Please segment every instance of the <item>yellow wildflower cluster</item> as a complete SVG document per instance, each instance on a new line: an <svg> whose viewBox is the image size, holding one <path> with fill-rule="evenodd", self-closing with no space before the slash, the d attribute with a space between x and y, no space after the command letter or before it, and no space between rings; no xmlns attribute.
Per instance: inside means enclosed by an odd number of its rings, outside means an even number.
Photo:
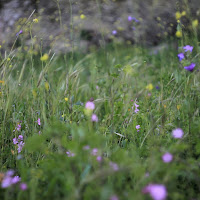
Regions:
<svg viewBox="0 0 200 200"><path fill-rule="evenodd" d="M152 84L148 84L146 87L147 90L151 91L153 89L153 85Z"/></svg>
<svg viewBox="0 0 200 200"><path fill-rule="evenodd" d="M192 21L192 25L195 29L198 25L198 19Z"/></svg>
<svg viewBox="0 0 200 200"><path fill-rule="evenodd" d="M47 61L49 57L48 54L45 53L40 59L42 61Z"/></svg>
<svg viewBox="0 0 200 200"><path fill-rule="evenodd" d="M176 37L181 38L182 37L182 33L179 29L176 33Z"/></svg>
<svg viewBox="0 0 200 200"><path fill-rule="evenodd" d="M186 15L186 11L181 12L177 11L175 15L176 16L176 20L182 19L180 18Z"/></svg>
<svg viewBox="0 0 200 200"><path fill-rule="evenodd" d="M81 14L80 17L80 19L85 19L87 17L83 14Z"/></svg>
<svg viewBox="0 0 200 200"><path fill-rule="evenodd" d="M33 21L34 23L38 23L40 21L36 18L34 18Z"/></svg>

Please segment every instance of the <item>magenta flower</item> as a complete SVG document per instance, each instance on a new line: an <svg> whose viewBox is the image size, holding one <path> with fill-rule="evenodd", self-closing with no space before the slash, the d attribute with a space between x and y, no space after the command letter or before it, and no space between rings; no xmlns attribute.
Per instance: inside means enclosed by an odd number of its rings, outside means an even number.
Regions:
<svg viewBox="0 0 200 200"><path fill-rule="evenodd" d="M20 185L20 189L23 191L27 189L27 184L25 183L21 183Z"/></svg>
<svg viewBox="0 0 200 200"><path fill-rule="evenodd" d="M178 55L179 61L183 60L185 58L184 53L179 53Z"/></svg>
<svg viewBox="0 0 200 200"><path fill-rule="evenodd" d="M40 127L41 123L40 118L39 117L37 121L37 122Z"/></svg>
<svg viewBox="0 0 200 200"><path fill-rule="evenodd" d="M90 148L90 146L89 145L85 145L83 148L83 150L89 150Z"/></svg>
<svg viewBox="0 0 200 200"><path fill-rule="evenodd" d="M165 200L167 196L167 191L165 186L160 184L151 184L147 185L143 190L143 193L149 193L153 200Z"/></svg>
<svg viewBox="0 0 200 200"><path fill-rule="evenodd" d="M192 63L188 66L186 66L183 68L191 72L195 69L193 68L197 65L194 63Z"/></svg>
<svg viewBox="0 0 200 200"><path fill-rule="evenodd" d="M163 162L168 163L172 161L173 159L173 155L168 152L166 153L162 156L162 158Z"/></svg>
<svg viewBox="0 0 200 200"><path fill-rule="evenodd" d="M17 130L20 131L21 129L21 125L19 123L17 126Z"/></svg>
<svg viewBox="0 0 200 200"><path fill-rule="evenodd" d="M140 125L136 125L137 132L139 132L140 127L141 129Z"/></svg>
<svg viewBox="0 0 200 200"><path fill-rule="evenodd" d="M98 118L96 114L92 114L91 120L93 121L91 122L98 122Z"/></svg>
<svg viewBox="0 0 200 200"><path fill-rule="evenodd" d="M183 137L184 133L182 129L178 128L172 131L172 135L174 138L178 138L179 139Z"/></svg>
<svg viewBox="0 0 200 200"><path fill-rule="evenodd" d="M87 109L94 110L95 108L95 104L93 102L89 101L85 104L85 108Z"/></svg>
<svg viewBox="0 0 200 200"><path fill-rule="evenodd" d="M186 51L185 52L191 51L190 52L194 51L193 50L193 46L187 45L182 48Z"/></svg>

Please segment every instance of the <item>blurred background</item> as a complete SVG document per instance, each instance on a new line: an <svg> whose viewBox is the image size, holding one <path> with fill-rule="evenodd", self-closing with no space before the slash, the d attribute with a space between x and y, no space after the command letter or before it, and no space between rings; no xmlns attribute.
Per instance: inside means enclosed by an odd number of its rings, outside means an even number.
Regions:
<svg viewBox="0 0 200 200"><path fill-rule="evenodd" d="M108 43L113 42L131 44L140 44L150 46L155 46L173 39L176 35L177 29L177 19L181 29L184 29L189 35L192 28L192 22L198 24L198 20L200 13L200 7L199 0L120 0L41 0L0 0L0 44L3 50L10 49L21 29L23 32L15 45L22 46L27 50L31 44L35 43L34 48L49 48L56 52L66 52L78 49L85 51L99 47L103 47ZM181 37L181 35L176 36Z"/></svg>

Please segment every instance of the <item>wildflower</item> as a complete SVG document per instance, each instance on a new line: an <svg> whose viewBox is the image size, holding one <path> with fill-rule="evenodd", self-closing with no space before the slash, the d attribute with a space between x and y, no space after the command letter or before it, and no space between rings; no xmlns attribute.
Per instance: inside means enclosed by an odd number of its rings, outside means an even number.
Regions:
<svg viewBox="0 0 200 200"><path fill-rule="evenodd" d="M16 36L18 36L24 32L21 30L17 33L16 32Z"/></svg>
<svg viewBox="0 0 200 200"><path fill-rule="evenodd" d="M21 178L18 176L14 176L11 181L12 184L15 184L21 181Z"/></svg>
<svg viewBox="0 0 200 200"><path fill-rule="evenodd" d="M165 200L167 196L167 191L165 186L161 184L150 184L148 185L144 188L142 192L145 193L149 193L153 200Z"/></svg>
<svg viewBox="0 0 200 200"><path fill-rule="evenodd" d="M178 55L179 61L183 60L185 58L184 53L179 53Z"/></svg>
<svg viewBox="0 0 200 200"><path fill-rule="evenodd" d="M10 176L5 176L1 184L1 187L4 188L10 187L12 184L12 177Z"/></svg>
<svg viewBox="0 0 200 200"><path fill-rule="evenodd" d="M176 20L179 20L182 16L180 12L178 10L175 15L176 16Z"/></svg>
<svg viewBox="0 0 200 200"><path fill-rule="evenodd" d="M20 189L23 191L27 189L27 184L25 183L21 183L20 185Z"/></svg>
<svg viewBox="0 0 200 200"><path fill-rule="evenodd" d="M147 90L152 90L153 89L153 85L152 84L148 84L146 87Z"/></svg>
<svg viewBox="0 0 200 200"><path fill-rule="evenodd" d="M2 47L0 44L0 49Z"/></svg>
<svg viewBox="0 0 200 200"><path fill-rule="evenodd" d="M4 84L4 81L0 80L0 83Z"/></svg>
<svg viewBox="0 0 200 200"><path fill-rule="evenodd" d="M154 87L158 90L161 88L158 86Z"/></svg>
<svg viewBox="0 0 200 200"><path fill-rule="evenodd" d="M195 63L191 63L189 66L185 66L184 69L186 69L186 70L191 72L195 69L193 68L197 65Z"/></svg>
<svg viewBox="0 0 200 200"><path fill-rule="evenodd" d="M81 14L80 17L81 19L85 19L87 17L83 14Z"/></svg>
<svg viewBox="0 0 200 200"><path fill-rule="evenodd" d="M21 153L23 147L25 143L24 144L22 140L18 145L18 150L17 148L19 154L20 153Z"/></svg>
<svg viewBox="0 0 200 200"><path fill-rule="evenodd" d="M67 96L65 99L66 103L68 100Z"/></svg>
<svg viewBox="0 0 200 200"><path fill-rule="evenodd" d="M83 150L89 150L90 148L90 146L89 145L85 145L83 148Z"/></svg>
<svg viewBox="0 0 200 200"><path fill-rule="evenodd" d="M37 122L40 127L41 123L40 118L39 117L37 121Z"/></svg>
<svg viewBox="0 0 200 200"><path fill-rule="evenodd" d="M184 133L182 129L178 128L172 131L172 135L174 138L178 138L179 139L183 137Z"/></svg>
<svg viewBox="0 0 200 200"><path fill-rule="evenodd" d="M17 126L17 131L20 131L21 127L21 125L19 123Z"/></svg>
<svg viewBox="0 0 200 200"><path fill-rule="evenodd" d="M116 29L115 31L114 29L112 32L113 35L116 35L117 33Z"/></svg>
<svg viewBox="0 0 200 200"><path fill-rule="evenodd" d="M182 11L181 15L184 16L186 15L186 11Z"/></svg>
<svg viewBox="0 0 200 200"><path fill-rule="evenodd" d="M96 114L92 114L91 120L93 121L91 122L98 122L98 118Z"/></svg>
<svg viewBox="0 0 200 200"><path fill-rule="evenodd" d="M102 160L102 157L101 156L97 156L96 160L99 162L103 161Z"/></svg>
<svg viewBox="0 0 200 200"><path fill-rule="evenodd" d="M98 149L97 148L93 148L91 154L94 156L96 156L98 152Z"/></svg>
<svg viewBox="0 0 200 200"><path fill-rule="evenodd" d="M93 102L89 101L85 104L85 108L90 110L94 110L95 108L95 104Z"/></svg>
<svg viewBox="0 0 200 200"><path fill-rule="evenodd" d="M183 37L182 36L182 32L181 31L177 31L176 33L176 37L179 38Z"/></svg>
<svg viewBox="0 0 200 200"><path fill-rule="evenodd" d="M21 135L19 135L18 138L19 139L22 141L23 141L23 136Z"/></svg>
<svg viewBox="0 0 200 200"><path fill-rule="evenodd" d="M187 45L182 48L186 51L185 52L191 51L189 52L192 52L193 48L193 46Z"/></svg>
<svg viewBox="0 0 200 200"><path fill-rule="evenodd" d="M136 104L138 103L134 103L135 108L134 112L137 113L139 112L139 108L138 110L139 105ZM132 108L133 110L133 107Z"/></svg>
<svg viewBox="0 0 200 200"><path fill-rule="evenodd" d="M193 21L192 20L192 25L195 29L198 25L198 19L197 19Z"/></svg>
<svg viewBox="0 0 200 200"><path fill-rule="evenodd" d="M12 60L8 57L7 60L8 61Z"/></svg>
<svg viewBox="0 0 200 200"><path fill-rule="evenodd" d="M130 16L128 16L128 21L132 21L132 17Z"/></svg>
<svg viewBox="0 0 200 200"><path fill-rule="evenodd" d="M75 155L76 154L69 152L71 151L67 151L66 153L68 156L69 157L74 157Z"/></svg>
<svg viewBox="0 0 200 200"><path fill-rule="evenodd" d="M168 163L172 161L173 159L173 155L167 152L168 153L165 153L162 157L163 162Z"/></svg>
<svg viewBox="0 0 200 200"><path fill-rule="evenodd" d="M119 169L118 165L116 163L110 162L109 164L111 168L115 171L118 171Z"/></svg>
<svg viewBox="0 0 200 200"><path fill-rule="evenodd" d="M40 21L36 18L34 18L33 21L34 23L38 23Z"/></svg>
<svg viewBox="0 0 200 200"><path fill-rule="evenodd" d="M118 197L116 195L112 195L109 200L118 200Z"/></svg>
<svg viewBox="0 0 200 200"><path fill-rule="evenodd" d="M181 107L181 105L177 105L177 106L178 111Z"/></svg>
<svg viewBox="0 0 200 200"><path fill-rule="evenodd" d="M17 144L18 143L18 139L16 138L17 137L13 138L13 144Z"/></svg>
<svg viewBox="0 0 200 200"><path fill-rule="evenodd" d="M139 132L140 127L141 129L140 125L136 125L137 132Z"/></svg>
<svg viewBox="0 0 200 200"><path fill-rule="evenodd" d="M47 61L49 57L48 54L45 53L40 59L42 61Z"/></svg>

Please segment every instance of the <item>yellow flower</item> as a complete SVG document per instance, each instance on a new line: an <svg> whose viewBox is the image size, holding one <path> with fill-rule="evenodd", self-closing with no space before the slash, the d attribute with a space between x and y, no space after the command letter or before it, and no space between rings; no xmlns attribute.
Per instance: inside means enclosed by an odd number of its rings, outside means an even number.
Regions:
<svg viewBox="0 0 200 200"><path fill-rule="evenodd" d="M7 57L7 61L10 61L12 59L8 58Z"/></svg>
<svg viewBox="0 0 200 200"><path fill-rule="evenodd" d="M35 90L33 90L32 93L34 98L38 97L37 96L37 94Z"/></svg>
<svg viewBox="0 0 200 200"><path fill-rule="evenodd" d="M2 47L0 44L0 49Z"/></svg>
<svg viewBox="0 0 200 200"><path fill-rule="evenodd" d="M0 83L4 84L4 81L0 80Z"/></svg>
<svg viewBox="0 0 200 200"><path fill-rule="evenodd" d="M176 33L176 37L181 38L182 36L182 32L181 31L177 31Z"/></svg>
<svg viewBox="0 0 200 200"><path fill-rule="evenodd" d="M168 107L164 104L164 106L163 104L164 108Z"/></svg>
<svg viewBox="0 0 200 200"><path fill-rule="evenodd" d="M153 89L153 85L152 84L148 84L146 87L147 90L152 90Z"/></svg>
<svg viewBox="0 0 200 200"><path fill-rule="evenodd" d="M67 114L62 114L62 118L64 118L66 115Z"/></svg>
<svg viewBox="0 0 200 200"><path fill-rule="evenodd" d="M182 11L181 16L185 16L186 15L186 11Z"/></svg>
<svg viewBox="0 0 200 200"><path fill-rule="evenodd" d="M177 106L178 111L181 107L181 105L177 105Z"/></svg>
<svg viewBox="0 0 200 200"><path fill-rule="evenodd" d="M80 17L81 19L85 19L87 17L83 14L81 14Z"/></svg>
<svg viewBox="0 0 200 200"><path fill-rule="evenodd" d="M49 57L48 54L44 54L40 59L42 61L47 61Z"/></svg>
<svg viewBox="0 0 200 200"><path fill-rule="evenodd" d="M192 21L192 25L195 29L198 25L198 19Z"/></svg>
<svg viewBox="0 0 200 200"><path fill-rule="evenodd" d="M48 91L50 87L48 82L45 82L45 89Z"/></svg>
<svg viewBox="0 0 200 200"><path fill-rule="evenodd" d="M38 23L40 21L36 18L34 19L33 20L34 23Z"/></svg>
<svg viewBox="0 0 200 200"><path fill-rule="evenodd" d="M65 99L66 103L68 100L67 96Z"/></svg>
<svg viewBox="0 0 200 200"><path fill-rule="evenodd" d="M177 20L181 18L182 16L182 15L178 10L175 15Z"/></svg>

